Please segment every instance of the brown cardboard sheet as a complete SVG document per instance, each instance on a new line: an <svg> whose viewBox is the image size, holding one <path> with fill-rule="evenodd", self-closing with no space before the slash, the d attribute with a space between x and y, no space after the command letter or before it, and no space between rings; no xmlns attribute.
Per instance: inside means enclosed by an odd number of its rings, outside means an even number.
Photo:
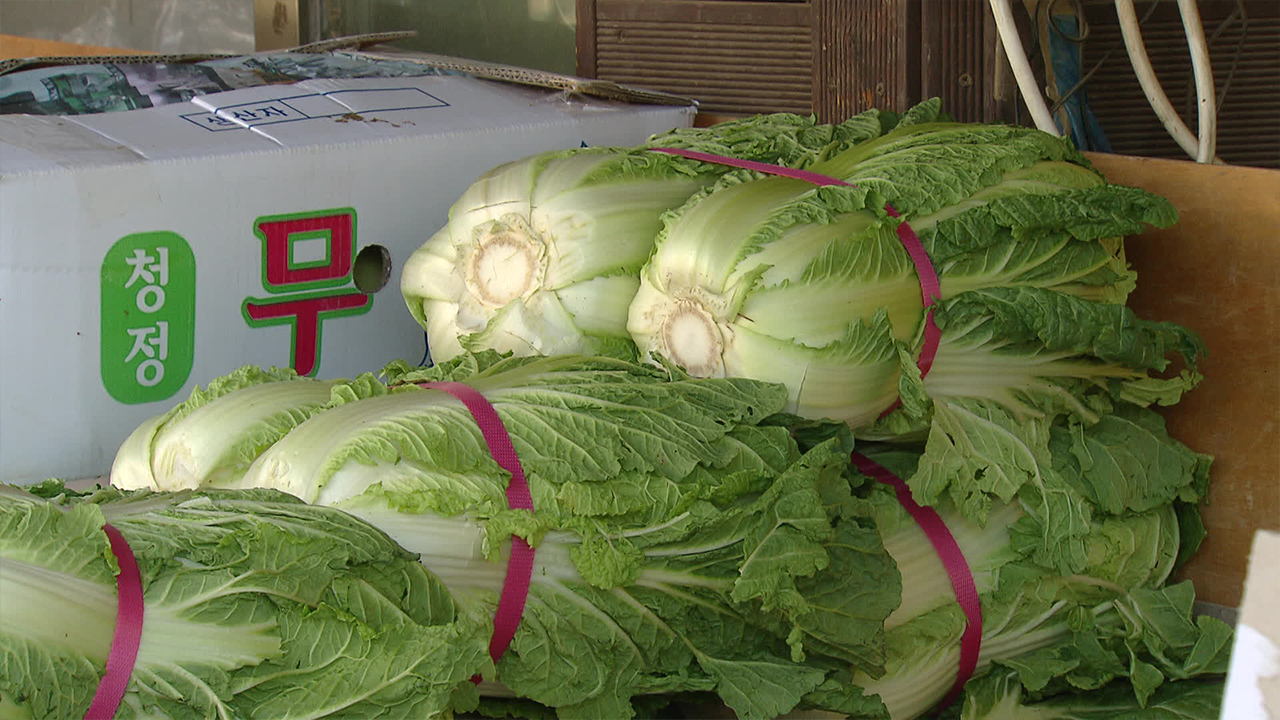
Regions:
<svg viewBox="0 0 1280 720"><path fill-rule="evenodd" d="M108 56L149 54L142 51L120 49L5 34L0 34L0 59L16 59L46 56L82 57Z"/></svg>
<svg viewBox="0 0 1280 720"><path fill-rule="evenodd" d="M1090 153L1090 159L1110 182L1140 187L1168 198L1179 211L1179 221L1169 229L1153 229L1126 243L1127 256L1138 273L1138 286L1129 303L1144 318L1177 322L1199 332L1210 351L1201 367L1206 379L1178 405L1164 410L1171 434L1195 449L1215 456L1209 502L1203 513L1209 533L1200 551L1179 573L1195 582L1198 599L1230 606L1239 605L1251 544L1257 529L1280 530L1280 171Z"/></svg>

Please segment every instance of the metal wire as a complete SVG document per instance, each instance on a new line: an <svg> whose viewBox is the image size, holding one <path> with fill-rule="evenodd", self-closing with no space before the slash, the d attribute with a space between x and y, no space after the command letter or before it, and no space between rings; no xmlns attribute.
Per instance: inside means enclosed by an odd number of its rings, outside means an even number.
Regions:
<svg viewBox="0 0 1280 720"><path fill-rule="evenodd" d="M1235 47L1231 64L1217 99L1217 107L1222 106L1243 54L1243 50L1248 34L1248 17L1245 5L1245 0L1237 0L1236 10L1221 23L1209 39L1209 44L1212 45L1238 14L1241 22L1241 33Z"/></svg>
<svg viewBox="0 0 1280 720"><path fill-rule="evenodd" d="M1090 27L1085 17L1082 0L1070 0L1074 14L1080 21L1079 35L1074 36L1068 35L1061 27L1056 19L1054 14L1049 11L1054 3L1050 0L1044 0L1037 5L1037 14L1041 16L1038 21L1045 23L1049 29L1055 32L1067 42L1081 44L1090 36Z"/></svg>
<svg viewBox="0 0 1280 720"><path fill-rule="evenodd" d="M1066 102L1084 87L1087 83L1103 66L1106 61L1118 50L1123 49L1123 41L1113 44L1081 79L1065 92L1061 98L1051 107L1051 114L1056 114ZM1146 23L1160 4L1160 0L1154 0L1139 21L1139 27ZM1079 15L1082 22L1086 22L1082 11ZM1087 33L1083 33L1086 38Z"/></svg>
<svg viewBox="0 0 1280 720"><path fill-rule="evenodd" d="M1221 22L1210 36L1207 43L1211 47L1228 27L1239 17L1242 23L1241 34L1234 49L1230 67L1225 78L1222 89L1217 92L1216 107L1221 107L1239 65L1248 30L1248 17L1244 4L1244 0L1237 0L1236 9ZM1188 84L1184 90L1184 113L1189 116L1194 112L1195 100L1194 85Z"/></svg>

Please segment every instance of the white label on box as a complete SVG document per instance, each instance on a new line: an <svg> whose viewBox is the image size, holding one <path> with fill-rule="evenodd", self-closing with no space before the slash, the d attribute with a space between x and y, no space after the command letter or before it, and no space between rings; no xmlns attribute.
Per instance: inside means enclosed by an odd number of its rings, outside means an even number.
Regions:
<svg viewBox="0 0 1280 720"><path fill-rule="evenodd" d="M405 87L338 90L324 93L314 93L236 105L216 106L210 98L216 100L217 96L199 97L193 104L211 106L212 112L182 114L182 118L208 130L215 131L236 130L295 121L330 118L362 113L413 110L447 107L448 103L419 88Z"/></svg>

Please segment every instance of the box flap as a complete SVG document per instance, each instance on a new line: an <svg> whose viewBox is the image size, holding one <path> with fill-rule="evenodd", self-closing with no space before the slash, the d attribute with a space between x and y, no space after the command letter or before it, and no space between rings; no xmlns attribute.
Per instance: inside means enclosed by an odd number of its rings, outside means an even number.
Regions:
<svg viewBox="0 0 1280 720"><path fill-rule="evenodd" d="M411 62L433 68L463 73L479 78L560 91L592 97L635 103L696 106L697 100L667 93L614 83L606 80L590 79L502 64L394 48L385 44L415 36L415 31L365 34L333 39L282 50L258 53L264 55L293 52L300 53L345 53L355 57ZM140 55L36 57L0 60L0 76L17 71L60 66L94 64L144 64L155 63L174 64L195 63L239 57L233 54L193 54L171 55Z"/></svg>
<svg viewBox="0 0 1280 720"><path fill-rule="evenodd" d="M283 150L434 135L499 133L503 128L577 124L586 117L612 113L631 115L672 111L672 105L643 108L616 101L576 98L539 89L453 76L430 76L407 78L371 78L340 80L310 80L295 84L253 87L196 97L192 101L146 109L72 116L0 115L0 175L158 160Z"/></svg>
<svg viewBox="0 0 1280 720"><path fill-rule="evenodd" d="M246 56L139 56L25 59L0 63L0 74L31 71L0 78L7 89L10 114L0 114L0 175L80 167L254 152L266 152L433 135L497 132L501 129L571 124L605 113L645 114L644 104L656 111L684 106L692 115L697 104L686 98L518 67L394 49L377 44L406 36L404 32L334 39L294 49ZM84 72L58 73L61 65L83 66ZM186 72L163 64L202 63Z"/></svg>

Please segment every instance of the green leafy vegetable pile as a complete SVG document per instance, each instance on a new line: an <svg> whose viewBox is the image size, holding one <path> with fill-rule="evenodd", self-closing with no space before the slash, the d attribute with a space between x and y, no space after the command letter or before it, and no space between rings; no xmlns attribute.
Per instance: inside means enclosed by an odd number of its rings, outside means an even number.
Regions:
<svg viewBox="0 0 1280 720"><path fill-rule="evenodd" d="M662 227L662 214L677 207L727 173L729 168L650 151L652 147L679 148L797 167L816 162L831 153L877 135L881 127L863 123L818 126L813 119L790 114L775 114L723 123L710 128L673 130L640 148L587 148L548 152L499 166L481 176L450 208L449 222L408 259L401 276L401 289L411 313L427 331L433 359L444 362L466 349L495 349L524 355L622 351L631 344L626 328L628 307L639 285L639 271L651 252L654 236Z"/></svg>
<svg viewBox="0 0 1280 720"><path fill-rule="evenodd" d="M329 400L316 402L318 381L244 368L144 427L122 450L111 482L131 487L271 488L344 511L375 526L417 555L486 638L503 584L508 538L518 534L537 546L529 604L512 644L480 689L486 698L506 697L504 708L532 702L565 718L632 717L658 699L715 697L744 718L772 718L797 709L825 710L860 718L917 718L942 699L955 679L964 620L934 549L887 488L850 469L851 432L842 423L800 423L783 412L788 392L778 384L742 379L696 379L671 366L656 368L609 357L503 357L487 350L424 369L397 363L384 369L385 384L370 376L326 383ZM1201 541L1198 508L1207 486L1209 459L1172 440L1155 412L1128 405L1095 423L1062 421L1051 428L1035 482L1023 482L1007 499L987 498L960 475L933 501L974 570L986 623L979 672L1015 672L1022 700L1130 682L1132 702L1141 704L1167 682L1223 673L1231 630L1216 620L1192 617L1190 585L1166 585L1171 572ZM456 399L416 383L461 380L482 391L509 430L532 489L535 513L507 508L507 475L490 457L475 421ZM926 458L923 445L863 443L858 450L905 478ZM167 461L172 456L225 458L195 476ZM241 411L254 417L240 436L228 420Z"/></svg>
<svg viewBox="0 0 1280 720"><path fill-rule="evenodd" d="M482 634L437 578L383 533L350 515L272 491L121 492L110 488L82 496L65 492L59 483L46 483L32 492L0 485L0 707L6 718L83 718L102 674L115 625L117 565L102 527L108 522L125 537L138 560L144 590L145 616L137 663L116 718L269 718L273 720L331 717L448 717L456 704L476 694L469 677L491 666Z"/></svg>
<svg viewBox="0 0 1280 720"><path fill-rule="evenodd" d="M949 492L967 517L980 521L987 504L1011 501L1025 483L1043 484L1051 471L1049 443L1054 426L1105 423L1115 407L1172 405L1200 381L1201 341L1184 327L1137 317L1124 303L1137 281L1124 259L1123 236L1177 220L1168 201L1139 189L1108 184L1068 142L1031 128L948 122L932 99L901 115L871 110L836 126L808 127L796 121L743 120L719 130L656 137L648 146L607 156L630 167L650 163L711 174L681 206L663 211L617 195L649 235L643 268L629 262L611 267L610 282L636 281L637 287L580 298L597 310L627 304L626 333L593 345L620 355L673 363L695 377L741 377L780 383L789 389L785 411L807 419L845 421L860 440L925 441L925 455L909 480L918 500L930 505ZM561 327L522 325L521 342L491 342L503 322L469 330L420 315L438 362L452 357L463 348L493 347L523 356L563 353L561 339L578 337ZM896 232L901 222L910 222L941 279L941 299L932 309L942 337L927 375L916 366L924 343L925 314L918 274ZM650 152L665 144L796 166L853 184L826 186ZM535 224L537 188L510 202L465 195L455 206L454 218L506 208ZM1063 509L1063 522L1079 526L1088 520L1082 505ZM613 240L588 243L599 252L622 258ZM486 218L466 233L506 233ZM460 255L434 266L468 272ZM402 280L408 285L425 276L407 267ZM433 275L426 284L443 289L449 282ZM625 182L589 176L606 188ZM573 227L601 228L599 217ZM902 215L890 218L886 203Z"/></svg>
<svg viewBox="0 0 1280 720"><path fill-rule="evenodd" d="M871 110L837 126L781 114L658 136L642 147L553 152L494 168L455 203L448 222L404 266L401 291L428 335L435 366L397 364L350 379L311 380L286 370L245 367L196 389L188 400L139 426L118 451L109 488L81 496L56 485L0 493L0 716L43 718L81 716L101 673L114 621L114 561L101 526L109 521L133 544L144 574L148 612L142 652L120 717L209 718L446 717L459 712L572 719L674 717L713 702L748 720L818 712L864 720L919 718L936 708L955 682L966 621L934 547L893 493L849 463L852 450L891 470L946 522L972 570L984 618L979 666L947 718L1216 718L1231 640L1229 625L1193 612L1194 589L1171 575L1199 547L1211 459L1172 439L1152 406L1174 404L1199 381L1200 340L1184 327L1137 318L1124 304L1137 279L1124 260L1123 236L1176 219L1164 199L1107 183L1065 141L1031 129L947 122L931 100L900 116ZM457 399L420 383L462 381L483 393L507 428L531 488L534 512L508 507L508 474L492 458L476 421ZM514 536L537 548L526 607L510 647L494 662L486 653ZM926 323L918 276L896 232L904 218L917 232L942 282L934 314L942 339L928 375L917 369ZM825 187L652 152L671 146L809 169L856 185Z"/></svg>

